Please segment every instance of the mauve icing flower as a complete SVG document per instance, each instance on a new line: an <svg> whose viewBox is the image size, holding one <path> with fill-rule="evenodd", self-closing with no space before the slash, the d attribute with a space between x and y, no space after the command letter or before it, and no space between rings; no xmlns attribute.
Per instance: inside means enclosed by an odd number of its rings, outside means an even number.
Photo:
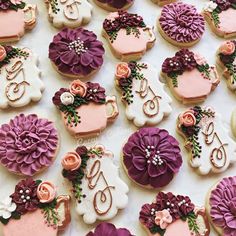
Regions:
<svg viewBox="0 0 236 236"><path fill-rule="evenodd" d="M150 229L151 228L154 226L155 226L155 218L154 214L156 209L157 209L157 205L156 207L155 203L151 203L153 204L144 204L141 209L139 217L140 222L148 228Z"/></svg>
<svg viewBox="0 0 236 236"><path fill-rule="evenodd" d="M175 56L180 58L185 69L188 70L193 70L191 69L196 68L197 64L195 59L194 57L194 53L190 51L187 49L182 49L176 53Z"/></svg>
<svg viewBox="0 0 236 236"><path fill-rule="evenodd" d="M56 189L55 185L50 182L44 182L40 183L37 189L37 196L40 202L43 203L49 203L53 201L56 197Z"/></svg>
<svg viewBox="0 0 236 236"><path fill-rule="evenodd" d="M86 146L80 146L78 148L77 146L76 152L79 154L77 155L83 156L81 155L86 155L88 152L88 150Z"/></svg>
<svg viewBox="0 0 236 236"><path fill-rule="evenodd" d="M69 89L65 88L62 88L58 91L57 91L52 99L52 100L54 104L54 105L58 106L62 105L61 99L61 95L66 92L69 92Z"/></svg>
<svg viewBox="0 0 236 236"><path fill-rule="evenodd" d="M5 10L9 9L10 5L11 5L11 1L9 0L0 0L0 10Z"/></svg>
<svg viewBox="0 0 236 236"><path fill-rule="evenodd" d="M5 49L6 48L0 45L0 62L4 60L6 58L7 54L7 53Z"/></svg>
<svg viewBox="0 0 236 236"><path fill-rule="evenodd" d="M180 152L179 144L175 138L170 135L166 130L152 127L148 128L143 128L133 134L129 137L128 142L124 145L123 152L123 160L129 176L136 182L142 185L150 186L154 188L158 188L166 186L173 178L175 173L177 173L179 169L182 164L182 158Z"/></svg>
<svg viewBox="0 0 236 236"><path fill-rule="evenodd" d="M0 160L1 164L5 166L8 170L17 174L21 174L29 176L33 175L52 164L58 145L58 134L52 122L51 122L46 119L42 119L38 118L36 114L32 114L25 116L23 113L10 120L9 124L3 124L0 128Z"/></svg>
<svg viewBox="0 0 236 236"><path fill-rule="evenodd" d="M49 57L56 66L61 73L68 74L78 76L84 76L88 75L93 71L99 69L103 63L103 56L105 52L102 42L98 41L96 35L92 32L82 28L73 29L65 28L55 36L49 46Z"/></svg>
<svg viewBox="0 0 236 236"><path fill-rule="evenodd" d="M102 3L106 3L112 7L119 9L120 9L127 5L128 4L132 3L134 0L97 0Z"/></svg>
<svg viewBox="0 0 236 236"><path fill-rule="evenodd" d="M172 219L173 220L171 215L170 214L168 210L164 209L164 210L156 212L155 215L155 224L160 226L161 229L166 229L169 224L172 223Z"/></svg>
<svg viewBox="0 0 236 236"><path fill-rule="evenodd" d="M182 74L184 70L184 65L183 67L182 60L178 57L173 57L171 58L166 58L162 65L162 72L168 74L170 74L172 72L176 72L180 74Z"/></svg>
<svg viewBox="0 0 236 236"><path fill-rule="evenodd" d="M92 101L96 103L105 102L106 97L105 93L105 89L104 88L99 85L101 84L95 83L87 82L87 92L86 97L87 99Z"/></svg>

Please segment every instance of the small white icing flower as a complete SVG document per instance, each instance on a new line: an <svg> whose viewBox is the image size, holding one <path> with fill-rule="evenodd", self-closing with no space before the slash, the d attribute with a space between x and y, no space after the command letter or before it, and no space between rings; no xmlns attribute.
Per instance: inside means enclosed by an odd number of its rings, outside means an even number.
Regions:
<svg viewBox="0 0 236 236"><path fill-rule="evenodd" d="M215 2L211 1L207 3L206 4L204 8L203 7L204 11L210 12L214 12L212 11L215 10L217 6L217 4Z"/></svg>
<svg viewBox="0 0 236 236"><path fill-rule="evenodd" d="M60 99L62 103L62 104L68 106L66 105L70 105L74 103L74 96L69 92L65 92L61 94Z"/></svg>
<svg viewBox="0 0 236 236"><path fill-rule="evenodd" d="M4 218L5 219L9 219L11 217L11 213L15 211L17 206L15 205L17 204L13 203L11 198L9 197L8 196L5 200L1 201L0 202L0 217Z"/></svg>

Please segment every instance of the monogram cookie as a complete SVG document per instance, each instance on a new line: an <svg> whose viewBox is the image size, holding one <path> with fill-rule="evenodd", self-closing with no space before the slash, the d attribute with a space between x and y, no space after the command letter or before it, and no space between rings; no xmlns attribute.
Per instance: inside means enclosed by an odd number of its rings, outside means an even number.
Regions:
<svg viewBox="0 0 236 236"><path fill-rule="evenodd" d="M176 53L174 57L168 58L163 62L161 75L166 81L168 85L174 96L184 104L192 103L196 103L203 102L207 97L218 85L220 81L215 65L209 65L203 56L197 53L191 51L187 49L181 49Z"/></svg>
<svg viewBox="0 0 236 236"><path fill-rule="evenodd" d="M34 55L32 51L27 48L21 48L9 46L0 46L0 79L1 83L0 90L0 108L2 109L10 107L21 107L26 105L33 101L35 102L40 100L44 89L44 85L41 79L41 72L38 67L38 56Z"/></svg>
<svg viewBox="0 0 236 236"><path fill-rule="evenodd" d="M180 114L177 121L177 130L185 139L185 145L186 149L190 152L190 156L189 161L191 166L197 170L199 174L204 175L211 173L217 174L227 170L230 164L236 161L236 144L233 140L229 135L229 131L225 127L219 115L213 109L209 107L205 107L195 106Z"/></svg>
<svg viewBox="0 0 236 236"><path fill-rule="evenodd" d="M112 153L100 145L88 149L84 146L78 147L75 152L68 152L62 160L63 172L63 176L72 183L73 191L76 201L76 209L79 215L83 216L84 222L88 224L94 224L97 220L101 221L105 221L114 217L117 213L119 209L125 208L128 202L128 186L123 182L119 176L119 169L113 162L114 157Z"/></svg>
<svg viewBox="0 0 236 236"><path fill-rule="evenodd" d="M68 27L71 28L76 28L82 25L88 24L90 22L92 13L92 5L87 1L89 0L45 0L48 9L48 13L49 19L56 28Z"/></svg>
<svg viewBox="0 0 236 236"><path fill-rule="evenodd" d="M94 0L95 3L102 8L109 11L126 10L133 5L133 4L135 0Z"/></svg>
<svg viewBox="0 0 236 236"><path fill-rule="evenodd" d="M141 63L132 61L128 63L119 63L116 68L115 80L117 86L122 93L122 100L126 106L126 115L128 119L132 121L136 126L141 127L147 125L156 125L161 122L164 117L169 115L172 110L170 104L172 100L171 99L164 90L164 85L159 81L158 77L158 73L154 67L146 63Z"/></svg>

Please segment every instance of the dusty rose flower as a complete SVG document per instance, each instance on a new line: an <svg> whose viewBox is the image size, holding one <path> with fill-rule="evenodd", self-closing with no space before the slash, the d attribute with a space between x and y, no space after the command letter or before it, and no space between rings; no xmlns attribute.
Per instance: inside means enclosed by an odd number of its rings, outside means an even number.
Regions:
<svg viewBox="0 0 236 236"><path fill-rule="evenodd" d="M193 126L196 124L196 119L194 115L194 111L190 110L189 110L185 112L181 114L180 113L179 120L180 124L186 127Z"/></svg>
<svg viewBox="0 0 236 236"><path fill-rule="evenodd" d="M223 43L220 48L219 50L221 54L222 53L224 55L230 55L234 53L235 49L235 45L232 41L228 41L224 43Z"/></svg>
<svg viewBox="0 0 236 236"><path fill-rule="evenodd" d="M74 95L78 95L82 97L85 97L87 91L87 87L85 83L84 83L79 80L76 80L72 82L70 86L70 93Z"/></svg>
<svg viewBox="0 0 236 236"><path fill-rule="evenodd" d="M116 72L116 77L119 78L126 78L130 77L131 73L131 69L129 68L128 63L120 63L117 65Z"/></svg>
<svg viewBox="0 0 236 236"><path fill-rule="evenodd" d="M0 62L4 60L5 59L7 55L6 51L4 47L0 45Z"/></svg>
<svg viewBox="0 0 236 236"><path fill-rule="evenodd" d="M52 183L48 182L43 182L38 186L37 191L37 197L38 197L40 202L43 203L47 203L51 202L55 199L56 195L56 188Z"/></svg>
<svg viewBox="0 0 236 236"><path fill-rule="evenodd" d="M76 170L80 167L81 163L81 157L75 152L70 152L68 153L67 153L65 157L63 159L61 163L64 169L67 170L72 171Z"/></svg>

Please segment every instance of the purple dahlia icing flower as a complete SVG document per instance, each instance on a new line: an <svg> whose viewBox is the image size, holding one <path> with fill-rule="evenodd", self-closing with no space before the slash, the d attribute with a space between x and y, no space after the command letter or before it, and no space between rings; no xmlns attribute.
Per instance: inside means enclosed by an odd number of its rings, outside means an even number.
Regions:
<svg viewBox="0 0 236 236"><path fill-rule="evenodd" d="M102 3L106 3L112 7L119 9L120 9L127 5L128 4L132 3L134 0L97 0Z"/></svg>

